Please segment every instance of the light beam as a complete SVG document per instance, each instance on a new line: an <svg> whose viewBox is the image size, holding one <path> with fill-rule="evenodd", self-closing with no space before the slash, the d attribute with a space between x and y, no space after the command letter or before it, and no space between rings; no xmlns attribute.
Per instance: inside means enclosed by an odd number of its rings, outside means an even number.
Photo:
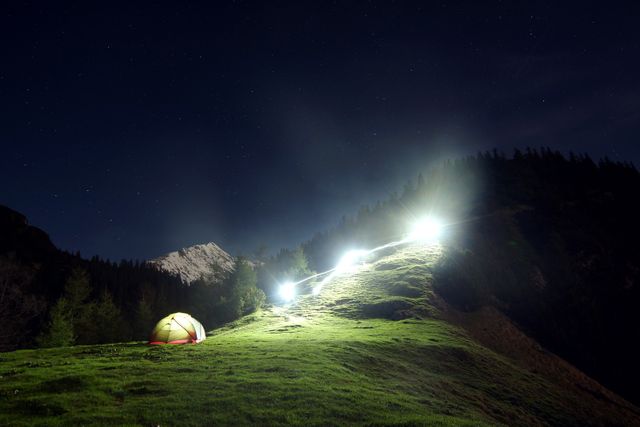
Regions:
<svg viewBox="0 0 640 427"><path fill-rule="evenodd" d="M422 219L414 223L410 232L404 239L388 243L369 250L352 250L345 253L336 266L332 269L306 277L296 282L286 282L280 285L278 292L281 299L286 302L292 301L296 296L296 286L305 282L324 276L323 280L312 288L312 292L314 296L319 295L324 285L328 282L337 274L348 272L353 270L357 264L364 263L367 256L381 250L415 242L424 243L436 243L442 236L445 226L445 224L439 219L429 216Z"/></svg>
<svg viewBox="0 0 640 427"><path fill-rule="evenodd" d="M370 251L362 250L351 250L346 253L340 260L338 264L335 268L335 271L339 273L345 272L350 270L358 263L362 261L364 257L370 253Z"/></svg>

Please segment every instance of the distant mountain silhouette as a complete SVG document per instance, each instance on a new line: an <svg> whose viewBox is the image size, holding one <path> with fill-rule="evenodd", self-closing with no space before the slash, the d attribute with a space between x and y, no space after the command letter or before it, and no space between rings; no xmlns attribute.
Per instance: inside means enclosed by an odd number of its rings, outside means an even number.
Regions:
<svg viewBox="0 0 640 427"><path fill-rule="evenodd" d="M7 207L0 205L0 247L0 253L14 252L20 258L26 261L41 261L49 257L58 255L58 251L45 232L36 227L29 225L25 216Z"/></svg>

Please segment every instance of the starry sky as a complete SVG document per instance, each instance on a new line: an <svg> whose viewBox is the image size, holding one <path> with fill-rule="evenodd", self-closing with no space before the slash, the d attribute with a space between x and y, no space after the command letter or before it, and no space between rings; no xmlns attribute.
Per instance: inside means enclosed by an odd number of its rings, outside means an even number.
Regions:
<svg viewBox="0 0 640 427"><path fill-rule="evenodd" d="M637 2L603 2L599 6L555 1L417 2L174 2L15 2L3 5L0 18L0 149L0 202L26 215L31 223L47 231L57 246L91 256L145 259L192 244L214 241L230 252L248 254L263 243L273 250L302 242L364 204L376 202L437 162L495 147L510 154L515 147L543 146L640 163L640 40Z"/></svg>

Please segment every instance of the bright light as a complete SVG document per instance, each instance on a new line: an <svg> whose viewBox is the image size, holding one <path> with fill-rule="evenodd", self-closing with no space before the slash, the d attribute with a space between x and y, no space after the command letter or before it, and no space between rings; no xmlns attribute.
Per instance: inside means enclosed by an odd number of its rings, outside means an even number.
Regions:
<svg viewBox="0 0 640 427"><path fill-rule="evenodd" d="M407 241L413 241L430 242L437 241L441 237L444 226L442 222L432 217L427 217L415 223L412 230L408 236Z"/></svg>
<svg viewBox="0 0 640 427"><path fill-rule="evenodd" d="M363 259L369 252L365 250L351 250L346 253L341 259L337 266L335 268L335 272L343 272L351 270L352 267Z"/></svg>
<svg viewBox="0 0 640 427"><path fill-rule="evenodd" d="M280 298L286 302L292 301L295 298L296 294L295 284L291 282L286 282L280 286L278 291Z"/></svg>
<svg viewBox="0 0 640 427"><path fill-rule="evenodd" d="M296 286L316 278L324 277L320 283L316 283L312 288L312 293L315 297L320 294L324 285L333 279L336 275L348 272L353 272L359 264L364 264L370 255L382 250L413 242L434 243L440 238L446 225L434 217L426 217L421 220L414 223L413 228L406 238L379 246L369 250L353 250L346 252L334 268L323 272L312 275L296 282L286 282L280 285L278 290L279 298L285 302L290 302L296 298Z"/></svg>

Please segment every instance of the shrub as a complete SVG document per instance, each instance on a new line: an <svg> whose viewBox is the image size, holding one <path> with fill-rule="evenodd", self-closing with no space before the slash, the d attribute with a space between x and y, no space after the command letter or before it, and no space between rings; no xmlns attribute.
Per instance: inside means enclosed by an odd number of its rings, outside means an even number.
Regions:
<svg viewBox="0 0 640 427"><path fill-rule="evenodd" d="M73 345L75 341L73 322L68 300L62 296L55 304L50 313L50 319L44 332L36 338L37 344L41 347L56 347Z"/></svg>
<svg viewBox="0 0 640 427"><path fill-rule="evenodd" d="M257 275L255 271L246 260L241 258L237 261L235 270L231 275L229 279L230 296L226 302L228 317L232 319L248 314L258 309L264 302L266 298L265 294L262 290L257 288Z"/></svg>

